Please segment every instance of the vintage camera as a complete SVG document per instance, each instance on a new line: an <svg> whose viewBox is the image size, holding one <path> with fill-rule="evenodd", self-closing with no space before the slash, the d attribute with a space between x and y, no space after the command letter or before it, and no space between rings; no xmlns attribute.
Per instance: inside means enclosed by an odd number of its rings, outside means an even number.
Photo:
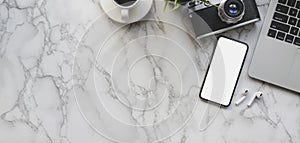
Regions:
<svg viewBox="0 0 300 143"><path fill-rule="evenodd" d="M226 31L253 23L259 21L260 17L255 0L223 0L219 3L216 3L215 6L205 6L205 3L196 0L191 2L187 3L190 13L189 15L192 22L195 33L198 39L208 36L219 34Z"/></svg>

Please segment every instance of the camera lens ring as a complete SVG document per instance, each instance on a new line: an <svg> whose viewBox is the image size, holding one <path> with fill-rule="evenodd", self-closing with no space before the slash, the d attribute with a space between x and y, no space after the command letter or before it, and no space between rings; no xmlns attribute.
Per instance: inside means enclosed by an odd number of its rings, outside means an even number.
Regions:
<svg viewBox="0 0 300 143"><path fill-rule="evenodd" d="M227 23L228 24L233 24L238 22L242 19L245 14L245 6L243 1L241 0L222 0L218 8L218 14L220 18L222 21Z"/></svg>
<svg viewBox="0 0 300 143"><path fill-rule="evenodd" d="M242 1L240 0L227 0L224 5L224 12L230 17L237 17L241 15L243 13L244 9L244 5Z"/></svg>

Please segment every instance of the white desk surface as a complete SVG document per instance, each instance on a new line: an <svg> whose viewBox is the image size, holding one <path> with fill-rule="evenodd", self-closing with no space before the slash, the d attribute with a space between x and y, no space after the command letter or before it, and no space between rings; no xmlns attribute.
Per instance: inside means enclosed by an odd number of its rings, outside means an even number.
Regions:
<svg viewBox="0 0 300 143"><path fill-rule="evenodd" d="M96 18L104 13L96 0L0 0L0 143L111 143L113 139L118 139L124 142L136 143L160 141L166 143L256 143L300 143L300 95L248 77L247 72L264 17L268 8L269 0L256 0L263 20L255 24L224 33L224 35L248 43L250 48L233 100L236 101L240 96L239 92L245 88L249 88L251 93L262 90L265 94L262 99L255 102L251 108L247 108L245 103L238 107L233 104L229 108L219 110L218 106L209 105L198 98L199 89L195 88L203 79L215 42L215 38L208 38L198 41L200 46L192 45L198 43L182 31L192 32L191 26L184 18L180 10L162 13L163 5L157 1L150 13L145 19L155 19L126 26L116 32L112 41L108 40L113 48L99 52L99 45L95 45L76 48L82 36ZM98 21L103 23L98 30L103 30L102 34L91 35L92 39L99 38L99 43L120 25L103 16ZM104 69L111 66L112 59L111 55L118 54L117 46L121 47L137 37L141 38L131 44L131 50L120 52L120 61L115 65L117 70L114 77ZM154 52L159 56L147 56L140 62L135 63L142 67L132 70L132 83L128 84L122 75L127 75L121 71L131 69L129 65L141 55L148 55ZM106 109L118 120L136 125L136 129L132 126L117 125L104 114L100 104L105 105ZM99 53L99 68L95 70L93 64L94 60L87 60L90 54L90 59L94 59ZM95 87L99 100L94 100L90 97ZM159 120L173 118L163 125L157 124ZM171 22L183 29L177 29L171 25L158 20ZM118 84L132 85L131 90L127 90ZM163 98L163 107L153 106ZM113 85L104 81L112 76ZM182 45L191 45L180 47L172 46L172 42ZM176 73L172 64L177 65L180 75ZM131 96L125 92L135 93L139 97ZM167 62L163 57L168 57L171 62ZM142 107L150 109L141 112ZM161 37L171 38L171 42L167 40ZM148 79L154 76L155 82ZM89 81L90 77L99 80ZM199 81L194 74L199 74ZM149 93L148 88L155 89ZM157 34L162 37L150 36ZM160 96L166 94L165 99ZM181 102L188 103L181 106ZM122 93L117 96L113 93ZM91 121L89 126L86 120ZM88 37L85 42L90 42ZM145 127L139 125L150 125ZM126 104L121 104L121 100Z"/></svg>

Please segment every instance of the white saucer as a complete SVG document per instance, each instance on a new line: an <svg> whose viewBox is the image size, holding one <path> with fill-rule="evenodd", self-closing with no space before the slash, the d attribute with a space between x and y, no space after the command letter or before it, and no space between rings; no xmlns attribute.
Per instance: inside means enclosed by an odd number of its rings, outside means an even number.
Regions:
<svg viewBox="0 0 300 143"><path fill-rule="evenodd" d="M120 23L132 23L140 20L146 16L150 10L152 6L153 2L153 0L140 0L137 5L133 8L129 10L129 12L130 16L128 21L126 21L122 20L121 15L121 9L114 4L113 1L114 0L100 0L100 3L104 11L108 16L109 17L115 21L119 22Z"/></svg>

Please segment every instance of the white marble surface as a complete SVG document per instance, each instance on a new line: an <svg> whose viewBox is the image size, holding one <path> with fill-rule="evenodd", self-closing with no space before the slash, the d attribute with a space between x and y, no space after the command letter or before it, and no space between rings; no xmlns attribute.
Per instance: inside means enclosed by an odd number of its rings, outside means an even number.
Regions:
<svg viewBox="0 0 300 143"><path fill-rule="evenodd" d="M84 142L95 143L109 143L119 141L132 143L151 142L178 143L214 142L247 143L263 143L267 142L282 143L290 142L295 143L300 142L300 95L295 93L249 78L247 72L262 22L224 33L224 35L247 42L250 48L233 102L241 96L237 93L246 87L252 92L261 91L265 93L263 99L256 102L251 109L244 104L238 107L233 105L225 109L210 105L198 99L199 84L202 80L214 47L215 41L213 37L198 41L193 39L190 23L186 20L182 10L171 12L163 13L161 1L156 1L149 15L141 22L126 26L114 22L105 16L97 0L0 0L0 143L80 143ZM257 0L260 13L263 19L268 7L268 0Z"/></svg>

